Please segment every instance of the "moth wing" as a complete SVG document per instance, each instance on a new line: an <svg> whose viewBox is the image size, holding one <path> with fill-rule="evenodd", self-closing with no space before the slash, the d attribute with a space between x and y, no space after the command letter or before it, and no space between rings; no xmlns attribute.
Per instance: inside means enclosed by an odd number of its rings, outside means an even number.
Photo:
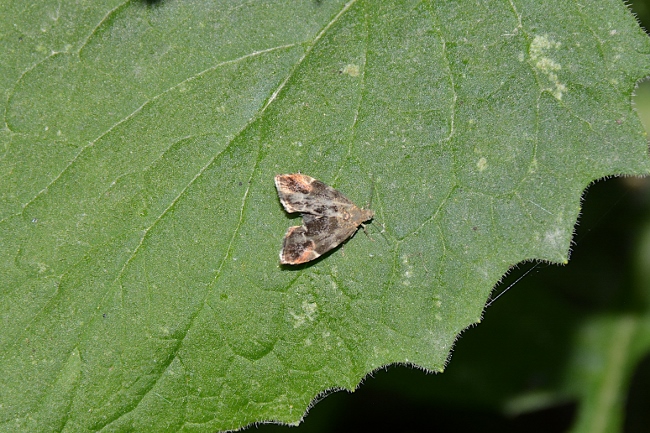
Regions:
<svg viewBox="0 0 650 433"><path fill-rule="evenodd" d="M318 180L302 174L290 174L286 175L278 175L274 178L280 201L288 213L300 212L304 214L309 214L330 217L341 217L341 210L356 207L352 201L335 189Z"/></svg>
<svg viewBox="0 0 650 433"><path fill-rule="evenodd" d="M307 262L313 260L342 243L355 233L358 226L353 223L334 217L326 217L308 214L303 214L303 226L295 226L288 229L283 242L283 246L280 256L281 263L288 264L298 264Z"/></svg>

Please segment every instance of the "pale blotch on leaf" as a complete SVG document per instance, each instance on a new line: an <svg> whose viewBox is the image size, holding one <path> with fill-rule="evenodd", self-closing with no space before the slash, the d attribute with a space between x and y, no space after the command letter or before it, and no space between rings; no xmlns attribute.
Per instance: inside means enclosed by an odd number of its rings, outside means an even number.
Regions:
<svg viewBox="0 0 650 433"><path fill-rule="evenodd" d="M302 311L300 313L296 313L292 311L289 312L292 317L294 321L293 326L295 328L302 326L307 320L314 321L317 309L317 304L312 302L303 301L301 307Z"/></svg>
<svg viewBox="0 0 650 433"><path fill-rule="evenodd" d="M359 76L360 72L359 66L355 64L347 64L341 71L342 74L344 74L348 75L352 77L356 77Z"/></svg>
<svg viewBox="0 0 650 433"><path fill-rule="evenodd" d="M564 232L558 228L553 230L547 231L544 236L544 241L551 246L552 249L557 251L560 250L560 251L565 250L566 246L565 245L565 239Z"/></svg>
<svg viewBox="0 0 650 433"><path fill-rule="evenodd" d="M561 44L552 40L546 35L541 35L534 38L530 45L529 53L534 67L549 79L553 87L541 89L551 93L556 99L561 100L564 93L567 89L565 85L558 80L557 72L562 68L560 64L550 57L551 52L560 48Z"/></svg>
<svg viewBox="0 0 650 433"><path fill-rule="evenodd" d="M405 270L403 274L404 279L402 281L402 285L406 286L410 286L410 279L413 275L413 266L409 263L408 256L404 255L403 257L402 255L402 262L405 268Z"/></svg>
<svg viewBox="0 0 650 433"><path fill-rule="evenodd" d="M483 171L487 168L487 160L485 157L481 157L478 161L476 165L477 165L478 170L482 172Z"/></svg>

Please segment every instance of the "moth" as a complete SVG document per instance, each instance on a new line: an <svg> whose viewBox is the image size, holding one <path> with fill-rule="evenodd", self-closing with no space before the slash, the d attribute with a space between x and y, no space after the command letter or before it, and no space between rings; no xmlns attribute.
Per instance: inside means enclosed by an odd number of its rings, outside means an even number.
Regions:
<svg viewBox="0 0 650 433"><path fill-rule="evenodd" d="M275 176L275 183L281 203L288 213L301 212L303 220L303 225L290 227L286 232L280 254L280 263L285 264L296 265L313 260L350 238L365 221L371 220L374 216L374 211L360 208L338 191L322 182L309 176L299 173L279 175Z"/></svg>

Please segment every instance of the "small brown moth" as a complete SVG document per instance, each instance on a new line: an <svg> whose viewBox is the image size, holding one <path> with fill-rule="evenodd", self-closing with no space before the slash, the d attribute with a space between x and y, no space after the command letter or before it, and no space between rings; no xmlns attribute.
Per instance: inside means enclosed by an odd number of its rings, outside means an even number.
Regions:
<svg viewBox="0 0 650 433"><path fill-rule="evenodd" d="M294 265L303 263L313 260L342 243L354 234L360 225L374 217L374 211L360 208L338 191L322 182L306 175L298 173L292 174L278 175L274 178L280 201L288 213L301 212L303 219L303 225L290 227L287 231L284 238L280 258L280 263Z"/></svg>

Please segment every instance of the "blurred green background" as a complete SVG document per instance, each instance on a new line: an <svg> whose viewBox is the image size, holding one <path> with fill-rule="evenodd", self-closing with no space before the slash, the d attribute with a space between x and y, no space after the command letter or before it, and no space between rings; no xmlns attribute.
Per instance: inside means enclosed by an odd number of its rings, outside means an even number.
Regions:
<svg viewBox="0 0 650 433"><path fill-rule="evenodd" d="M493 299L506 289L508 293L497 299L485 310L483 323L464 332L458 341L444 374L430 374L408 367L392 366L374 373L355 393L335 392L316 404L299 427L261 425L248 428L265 432L350 432L365 429L400 432L448 431L515 432L615 432L650 432L650 235L650 183L648 178L613 178L595 183L586 192L569 264L565 266L530 263L521 264L494 289ZM650 81L640 83L633 101L646 130L650 132ZM629 4L644 29L650 28L650 1L634 1Z"/></svg>

